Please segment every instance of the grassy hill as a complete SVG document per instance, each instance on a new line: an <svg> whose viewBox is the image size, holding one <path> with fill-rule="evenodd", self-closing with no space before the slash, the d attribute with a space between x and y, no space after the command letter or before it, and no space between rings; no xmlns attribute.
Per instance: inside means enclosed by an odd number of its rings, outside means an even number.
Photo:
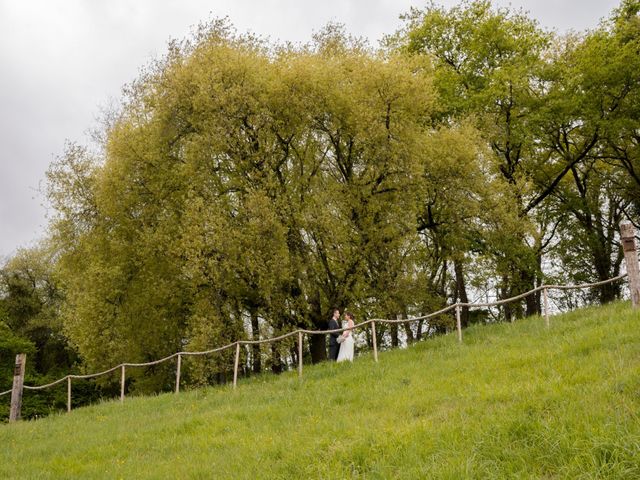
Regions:
<svg viewBox="0 0 640 480"><path fill-rule="evenodd" d="M549 331L539 317L511 323L466 329L464 344L460 346L453 335L425 341L406 350L381 353L378 365L369 357L358 358L353 365L331 364L307 367L301 382L294 371L277 377L268 375L241 382L236 392L227 387L125 400L125 404L107 403L36 421L0 426L0 478L381 478L621 478L640 478L640 315L626 303L581 310L553 318Z"/></svg>

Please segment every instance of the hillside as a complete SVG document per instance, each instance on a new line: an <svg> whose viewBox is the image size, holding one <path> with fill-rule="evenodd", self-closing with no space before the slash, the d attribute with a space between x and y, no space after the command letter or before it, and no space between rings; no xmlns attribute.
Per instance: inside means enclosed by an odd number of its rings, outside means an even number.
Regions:
<svg viewBox="0 0 640 480"><path fill-rule="evenodd" d="M329 364L306 368L301 382L294 371L277 377L270 375L241 382L236 392L227 387L125 400L124 406L114 401L35 421L0 426L0 478L425 478L640 478L640 313L632 311L627 302L604 307L584 309L553 318L548 331L540 317L509 324L475 326L465 331L464 344L460 346L453 335L425 341L408 349L382 353L378 365L369 357L358 358L353 365Z"/></svg>

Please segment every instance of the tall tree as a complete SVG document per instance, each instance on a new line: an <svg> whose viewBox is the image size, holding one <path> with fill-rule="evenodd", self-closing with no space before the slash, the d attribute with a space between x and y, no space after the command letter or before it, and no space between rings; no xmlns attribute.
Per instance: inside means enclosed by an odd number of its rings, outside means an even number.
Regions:
<svg viewBox="0 0 640 480"><path fill-rule="evenodd" d="M300 326L324 329L332 305L356 307L358 298L374 297L390 288L398 276L381 273L389 265L366 261L373 252L390 254L411 244L416 214L413 190L420 173L421 154L433 99L428 66L418 59L379 56L335 26L328 26L309 47L269 49L255 38L235 35L224 21L203 27L191 41L174 45L166 58L130 87L123 109L105 133L106 142L101 162L92 162L87 151L73 146L50 172L52 200L61 202L55 232L64 248L59 267L67 292L63 313L67 329L91 367L128 359L150 360L184 347L201 348L228 342L247 335L255 339ZM191 374L199 381L213 381L229 370L229 359L221 358L215 369L197 367ZM323 336L314 336L310 347L314 361L325 356ZM279 368L281 351L268 352L272 367ZM256 370L264 352L254 348L250 356ZM164 382L168 376L159 371L155 377L146 373L147 382ZM400 264L393 271L409 270Z"/></svg>

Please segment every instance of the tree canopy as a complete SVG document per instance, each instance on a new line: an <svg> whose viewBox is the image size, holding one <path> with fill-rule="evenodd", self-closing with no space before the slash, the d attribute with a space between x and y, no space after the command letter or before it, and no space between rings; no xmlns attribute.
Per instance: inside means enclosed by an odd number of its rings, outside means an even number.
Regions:
<svg viewBox="0 0 640 480"><path fill-rule="evenodd" d="M183 41L170 43L166 57L148 66L123 92L122 103L103 125L98 149L71 143L48 171L48 197L55 211L46 250L20 254L3 268L2 315L5 343L38 342L33 330L41 323L65 341L84 369L104 368L123 361L150 361L184 349L206 349L241 339L260 339L298 328L324 329L333 307L352 310L358 319L427 313L454 301L510 297L550 281L598 281L619 275L622 258L617 229L622 218L638 223L640 180L639 140L640 2L625 0L598 28L578 34L559 35L544 30L525 13L492 6L490 1L468 0L448 9L434 4L407 13L404 26L377 48L349 35L341 25L329 24L306 45L274 44L254 36L238 34L227 20L212 20ZM244 371L282 370L296 353L285 344L242 351ZM201 383L223 381L232 361L223 353L216 358L187 364L186 381ZM539 295L498 310L464 314L463 322L501 320L541 312ZM161 367L141 372L129 386L138 390L169 388L173 374ZM617 283L580 296L557 298L558 302L610 301L621 296ZM419 339L424 329L378 331L391 344ZM312 336L304 352L315 362L326 358L323 336ZM427 333L447 332L453 320L445 316L429 323ZM38 282L27 287L29 268L37 266Z"/></svg>

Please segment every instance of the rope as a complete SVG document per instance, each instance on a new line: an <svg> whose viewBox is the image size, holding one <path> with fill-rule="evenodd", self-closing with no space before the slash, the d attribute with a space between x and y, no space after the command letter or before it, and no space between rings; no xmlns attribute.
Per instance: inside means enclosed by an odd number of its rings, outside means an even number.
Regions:
<svg viewBox="0 0 640 480"><path fill-rule="evenodd" d="M24 390L39 390L47 388L53 386L62 382L66 380L70 375L68 375L60 379L45 385L37 386L31 386L23 385Z"/></svg>
<svg viewBox="0 0 640 480"><path fill-rule="evenodd" d="M232 347L236 345L239 342L234 342L234 343L213 349L205 351L189 352L180 352L179 354L183 356L187 356L191 355L192 356L208 354L218 352Z"/></svg>
<svg viewBox="0 0 640 480"><path fill-rule="evenodd" d="M458 307L486 307L497 306L527 297L532 294L545 289L554 289L565 290L589 288L599 286L617 281L628 275L624 273L613 278L598 282L575 285L542 285L522 294L507 299L486 303L458 303L450 305L430 314L403 319L371 319L349 327L331 330L313 330L299 329L276 337L260 340L240 340L224 346L205 351L185 352L178 352L158 360L144 363L123 363L102 372L84 375L77 375L71 374L48 384L39 386L30 386L24 385L25 390L41 390L58 384L68 379L88 379L98 377L110 373L123 367L145 367L159 364L178 356L193 356L204 355L219 352L234 347L238 344L243 345L251 345L275 342L301 333L312 335L326 335L330 333L341 333L348 330L354 330L374 322L389 324L403 323L427 319L447 312ZM13 392L11 390L0 393L0 397Z"/></svg>
<svg viewBox="0 0 640 480"><path fill-rule="evenodd" d="M589 288L615 282L627 276L628 274L624 273L618 276L603 281L592 283L588 283L576 285L542 285L527 292L510 298L488 303L459 303L458 306L471 307L485 307L498 306L510 302L524 298L532 294L545 289L556 289L565 290Z"/></svg>

